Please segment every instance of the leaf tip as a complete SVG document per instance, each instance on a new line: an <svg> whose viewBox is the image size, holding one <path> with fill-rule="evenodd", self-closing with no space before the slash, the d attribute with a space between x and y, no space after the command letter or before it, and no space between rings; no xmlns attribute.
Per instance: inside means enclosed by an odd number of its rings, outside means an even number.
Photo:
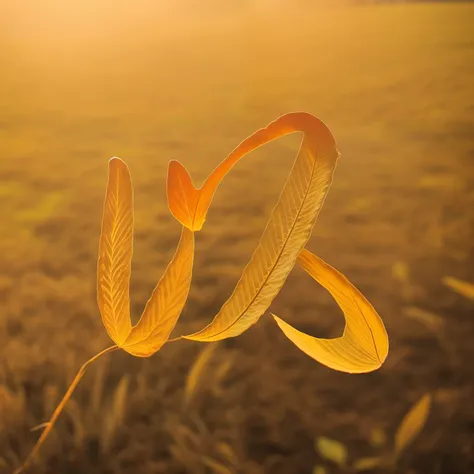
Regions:
<svg viewBox="0 0 474 474"><path fill-rule="evenodd" d="M114 156L109 159L109 164L122 164L126 166L124 160L117 156Z"/></svg>
<svg viewBox="0 0 474 474"><path fill-rule="evenodd" d="M273 313L271 313L271 315L274 319L279 326L281 321L282 323L283 321L278 316Z"/></svg>
<svg viewBox="0 0 474 474"><path fill-rule="evenodd" d="M201 230L205 216L196 216L198 202L200 193L194 185L190 175L186 168L178 160L170 160L168 166L167 183L166 187L168 204L169 209L173 216L184 226L192 231L197 231Z"/></svg>
<svg viewBox="0 0 474 474"><path fill-rule="evenodd" d="M125 176L128 175L130 180L130 171L128 166L125 161L120 158L116 156L115 156L111 158L110 158L108 162L110 172L116 171L116 172L125 174Z"/></svg>

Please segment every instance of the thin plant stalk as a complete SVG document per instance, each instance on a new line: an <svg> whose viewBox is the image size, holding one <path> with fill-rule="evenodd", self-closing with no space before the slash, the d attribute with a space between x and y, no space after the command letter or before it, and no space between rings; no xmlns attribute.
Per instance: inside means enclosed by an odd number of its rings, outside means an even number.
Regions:
<svg viewBox="0 0 474 474"><path fill-rule="evenodd" d="M15 471L14 474L19 474L24 471L30 466L37 456L40 448L51 431L54 425L74 391L80 381L81 380L90 364L94 362L102 356L118 349L116 345L107 348L97 354L91 358L81 366L74 379L71 383L62 399L54 411L49 421L45 423L45 428L35 445L22 466Z"/></svg>

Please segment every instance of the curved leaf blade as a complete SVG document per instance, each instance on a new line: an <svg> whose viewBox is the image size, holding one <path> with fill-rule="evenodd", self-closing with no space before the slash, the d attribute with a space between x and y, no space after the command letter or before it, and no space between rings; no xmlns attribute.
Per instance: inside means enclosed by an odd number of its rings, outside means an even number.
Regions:
<svg viewBox="0 0 474 474"><path fill-rule="evenodd" d="M201 228L214 193L222 180L238 160L251 151L269 141L293 132L304 132L303 140L295 162L277 204L272 213L260 242L245 269L232 295L224 304L211 323L199 332L184 337L188 339L210 342L237 336L254 324L267 309L282 287L298 256L308 240L331 183L333 174L339 154L333 137L329 129L314 116L303 113L295 113L282 116L266 128L260 130L245 140L215 169L199 192L197 200L193 202L193 195L189 194L188 209L195 208L192 228ZM171 201L170 208L179 221L179 215Z"/></svg>
<svg viewBox="0 0 474 474"><path fill-rule="evenodd" d="M183 226L181 237L175 254L153 292L138 323L132 329L122 348L131 354L138 357L148 357L157 352L168 339L177 322L188 296L191 283L194 254L194 233Z"/></svg>
<svg viewBox="0 0 474 474"><path fill-rule="evenodd" d="M398 457L415 438L421 431L426 423L430 410L432 398L430 394L426 394L415 404L405 416L399 426L395 435L395 456Z"/></svg>
<svg viewBox="0 0 474 474"><path fill-rule="evenodd" d="M304 249L299 256L298 260L303 269L307 272L332 295L342 310L346 321L346 325L342 337L330 339L312 337L298 330L274 315L275 320L282 331L298 348L317 361L335 370L352 373L361 373L368 372L378 369L384 362L388 353L388 337L383 322L373 307L357 288L352 285L346 277L312 253Z"/></svg>
<svg viewBox="0 0 474 474"><path fill-rule="evenodd" d="M99 247L98 270L98 303L104 325L111 339L119 346L124 342L131 330L129 289L131 272L131 262L133 250L133 191L130 173L126 164L120 158L112 158L109 162L109 174L104 205L101 233Z"/></svg>

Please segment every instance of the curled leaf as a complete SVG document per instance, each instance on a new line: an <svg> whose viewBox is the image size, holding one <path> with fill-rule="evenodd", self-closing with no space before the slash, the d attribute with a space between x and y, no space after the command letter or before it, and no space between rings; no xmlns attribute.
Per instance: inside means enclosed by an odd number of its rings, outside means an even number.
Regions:
<svg viewBox="0 0 474 474"><path fill-rule="evenodd" d="M176 252L152 294L138 323L132 329L129 335L123 344L122 349L137 357L147 357L159 350L168 339L177 322L188 296L191 282L194 254L194 233L187 228L183 227L180 241Z"/></svg>
<svg viewBox="0 0 474 474"><path fill-rule="evenodd" d="M112 158L109 162L109 174L104 205L102 225L99 248L98 269L98 303L104 325L111 339L119 346L125 341L131 330L129 289L131 272L131 262L133 250L133 191L130 173L126 164L120 158Z"/></svg>
<svg viewBox="0 0 474 474"><path fill-rule="evenodd" d="M221 181L239 159L265 143L292 132L303 132L304 136L295 163L260 241L233 293L210 324L199 332L184 337L188 339L210 342L237 336L254 324L267 309L283 285L299 254L308 240L329 188L339 154L332 134L324 124L313 116L303 113L291 113L283 116L244 140L210 175L201 189L195 189L185 167L175 162L170 163L168 179L168 194L170 210L183 225L198 231L202 226L214 194Z"/></svg>
<svg viewBox="0 0 474 474"><path fill-rule="evenodd" d="M283 332L298 348L317 361L333 369L351 373L361 373L373 371L381 366L388 354L388 337L381 318L360 291L352 285L346 277L312 253L304 249L299 256L298 260L303 269L307 272L332 295L342 310L346 321L346 325L342 337L330 339L312 337L298 330L274 315L275 320Z"/></svg>
<svg viewBox="0 0 474 474"><path fill-rule="evenodd" d="M404 417L397 430L395 437L395 445L394 449L396 458L400 456L400 455L422 430L427 420L431 405L432 398L430 394L426 394L418 401Z"/></svg>

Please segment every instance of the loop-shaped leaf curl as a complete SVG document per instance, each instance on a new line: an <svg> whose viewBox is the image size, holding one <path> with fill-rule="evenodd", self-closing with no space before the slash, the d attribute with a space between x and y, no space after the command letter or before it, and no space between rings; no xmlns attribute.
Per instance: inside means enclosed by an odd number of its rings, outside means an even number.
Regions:
<svg viewBox="0 0 474 474"><path fill-rule="evenodd" d="M180 242L175 254L158 284L154 290L137 325L133 327L122 348L131 354L138 357L147 357L158 351L168 339L177 321L187 299L191 283L194 254L194 233L183 226Z"/></svg>
<svg viewBox="0 0 474 474"><path fill-rule="evenodd" d="M268 308L283 285L299 254L308 240L329 188L339 154L332 133L318 118L306 113L291 113L283 116L244 140L211 174L200 189L195 188L186 169L177 162L171 162L168 175L168 199L171 212L183 225L193 230L201 230L215 192L224 177L243 156L270 141L293 132L302 132L304 136L293 167L260 241L233 293L210 324L202 330L184 338L209 342L237 336L257 321Z"/></svg>
<svg viewBox="0 0 474 474"><path fill-rule="evenodd" d="M274 315L275 320L283 332L298 348L317 361L333 369L351 373L361 373L373 371L382 365L388 353L388 337L381 318L366 298L346 277L305 248L298 257L298 261L304 270L329 292L343 311L346 322L345 328L341 337L330 339L312 337L298 330Z"/></svg>
<svg viewBox="0 0 474 474"><path fill-rule="evenodd" d="M167 340L177 321L188 296L191 281L194 256L194 233L183 226L180 242L176 252L148 302L138 323L132 329L130 315L130 301L129 292L133 239L133 193L131 177L127 166L120 158L112 158L109 163L109 177L107 186L99 250L98 271L98 301L104 325L108 333L117 346L137 357L147 357L158 351Z"/></svg>

